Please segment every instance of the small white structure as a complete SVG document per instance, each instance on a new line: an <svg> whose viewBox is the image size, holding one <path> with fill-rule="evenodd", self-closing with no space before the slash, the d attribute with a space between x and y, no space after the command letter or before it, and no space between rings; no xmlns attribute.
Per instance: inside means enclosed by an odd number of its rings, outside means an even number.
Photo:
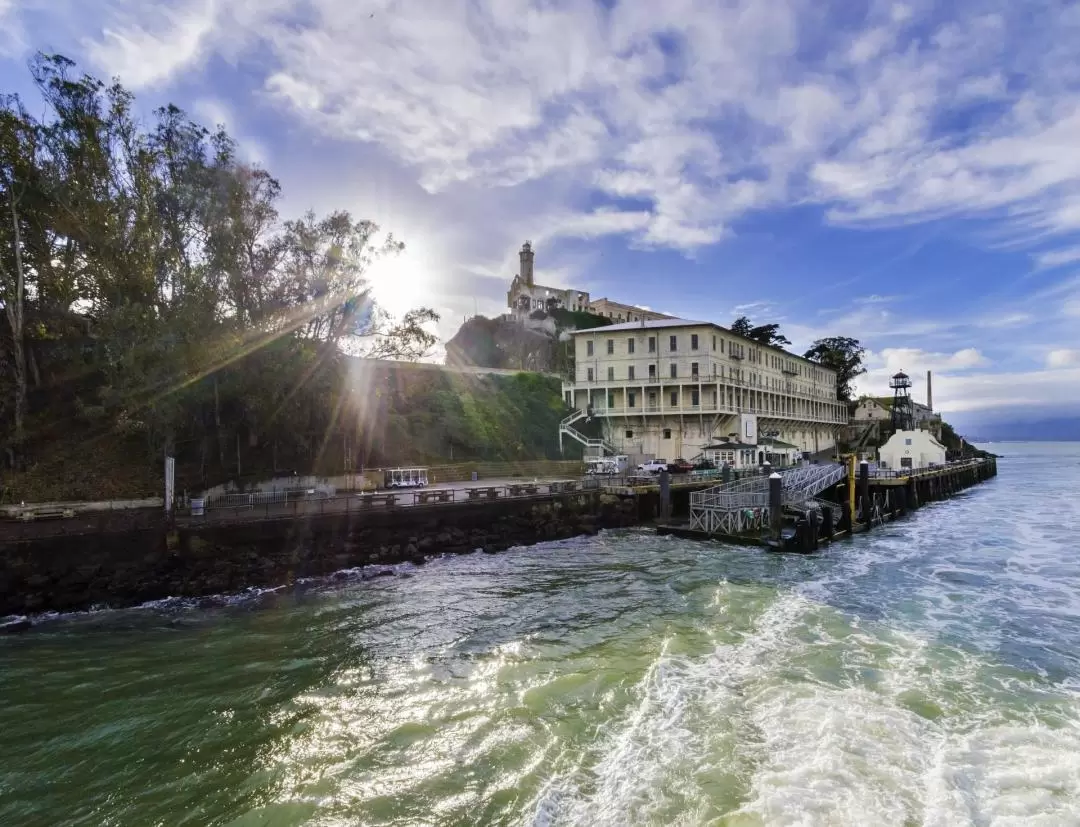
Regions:
<svg viewBox="0 0 1080 827"><path fill-rule="evenodd" d="M401 488L421 488L428 485L428 473L426 468L398 468L385 470L384 486L388 489Z"/></svg>
<svg viewBox="0 0 1080 827"><path fill-rule="evenodd" d="M896 431L879 450L879 466L886 470L898 470L919 469L937 465L944 465L946 461L946 449L929 431L918 430L914 431Z"/></svg>

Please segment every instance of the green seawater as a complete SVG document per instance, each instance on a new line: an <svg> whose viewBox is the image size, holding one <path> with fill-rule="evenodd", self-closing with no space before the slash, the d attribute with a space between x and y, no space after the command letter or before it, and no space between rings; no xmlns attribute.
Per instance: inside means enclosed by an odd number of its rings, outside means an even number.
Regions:
<svg viewBox="0 0 1080 827"><path fill-rule="evenodd" d="M31 632L0 639L0 825L827 825L1080 825L1080 540L1080 445L1000 445L999 478L875 532L806 557L656 537L646 530L624 531L489 555L442 558L374 580L360 570L284 590L38 619Z"/></svg>

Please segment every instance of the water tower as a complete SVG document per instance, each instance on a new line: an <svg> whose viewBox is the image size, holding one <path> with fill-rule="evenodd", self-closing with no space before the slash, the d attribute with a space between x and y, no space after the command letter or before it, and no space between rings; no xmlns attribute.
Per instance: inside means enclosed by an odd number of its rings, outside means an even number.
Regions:
<svg viewBox="0 0 1080 827"><path fill-rule="evenodd" d="M894 431L905 431L914 430L914 411L909 391L912 385L910 377L901 370L890 379L890 387L894 392L891 414L891 423Z"/></svg>

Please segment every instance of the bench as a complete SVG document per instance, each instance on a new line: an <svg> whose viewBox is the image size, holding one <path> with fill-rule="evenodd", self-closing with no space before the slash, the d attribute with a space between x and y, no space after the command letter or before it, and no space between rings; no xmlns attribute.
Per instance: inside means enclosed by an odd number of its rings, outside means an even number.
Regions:
<svg viewBox="0 0 1080 827"><path fill-rule="evenodd" d="M43 507L39 508L27 509L22 511L16 512L15 519L24 522L29 522L38 519L67 519L75 517L75 510L63 507Z"/></svg>
<svg viewBox="0 0 1080 827"><path fill-rule="evenodd" d="M453 489L429 489L420 491L414 492L415 502L422 504L432 502L449 502L453 500Z"/></svg>
<svg viewBox="0 0 1080 827"><path fill-rule="evenodd" d="M372 506L378 504L382 504L388 506L394 506L399 495L391 493L362 493L358 495L361 505L368 506Z"/></svg>
<svg viewBox="0 0 1080 827"><path fill-rule="evenodd" d="M534 484L513 484L508 487L511 496L534 495L538 493L539 487Z"/></svg>
<svg viewBox="0 0 1080 827"><path fill-rule="evenodd" d="M495 499L499 497L501 489L497 487L477 487L468 489L468 500L489 499Z"/></svg>

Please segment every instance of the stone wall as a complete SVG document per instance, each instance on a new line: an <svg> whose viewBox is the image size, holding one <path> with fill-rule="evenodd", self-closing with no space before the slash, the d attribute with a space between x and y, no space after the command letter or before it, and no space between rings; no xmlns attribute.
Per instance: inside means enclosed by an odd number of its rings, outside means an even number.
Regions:
<svg viewBox="0 0 1080 827"><path fill-rule="evenodd" d="M376 563L423 562L427 556L444 553L499 552L510 547L597 533L600 529L633 525L655 515L655 498L623 499L596 493L581 493L540 501L512 501L318 516L306 519L203 526L170 532L146 530L84 536L58 536L8 545L0 552L0 616L86 609L96 605L127 606L171 596L195 597L286 584L300 577L325 576L342 569Z"/></svg>

